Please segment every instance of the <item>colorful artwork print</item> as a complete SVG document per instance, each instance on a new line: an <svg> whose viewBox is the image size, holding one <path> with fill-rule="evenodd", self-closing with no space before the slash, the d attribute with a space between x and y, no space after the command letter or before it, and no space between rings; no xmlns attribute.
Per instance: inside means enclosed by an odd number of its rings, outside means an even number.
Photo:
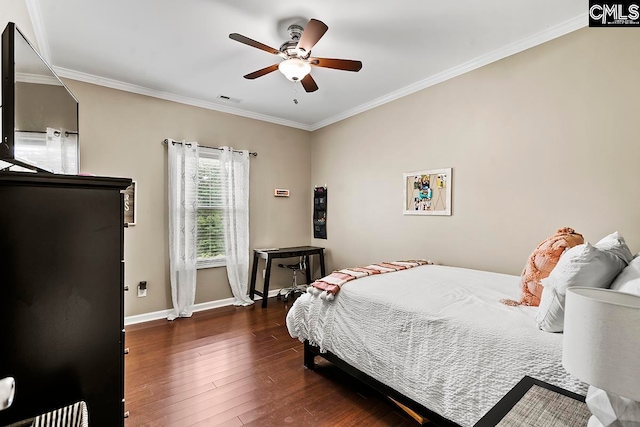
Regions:
<svg viewBox="0 0 640 427"><path fill-rule="evenodd" d="M451 186L452 168L449 168L408 173L404 173L404 214L411 215L451 215Z"/></svg>

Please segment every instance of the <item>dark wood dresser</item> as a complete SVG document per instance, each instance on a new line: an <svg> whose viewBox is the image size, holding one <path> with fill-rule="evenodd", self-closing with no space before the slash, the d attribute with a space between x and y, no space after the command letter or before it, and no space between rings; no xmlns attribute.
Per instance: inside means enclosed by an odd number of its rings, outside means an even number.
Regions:
<svg viewBox="0 0 640 427"><path fill-rule="evenodd" d="M6 172L0 172L0 378L15 377L16 391L13 405L0 413L0 427L82 400L86 401L91 427L124 426L124 230L122 190L131 183L131 179Z"/></svg>

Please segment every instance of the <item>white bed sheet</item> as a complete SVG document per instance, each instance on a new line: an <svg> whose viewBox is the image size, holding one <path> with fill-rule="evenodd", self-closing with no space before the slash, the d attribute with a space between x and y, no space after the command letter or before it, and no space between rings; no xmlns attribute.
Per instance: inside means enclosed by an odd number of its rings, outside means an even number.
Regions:
<svg viewBox="0 0 640 427"><path fill-rule="evenodd" d="M475 270L432 265L362 278L346 284L332 303L307 293L298 298L287 315L287 326L291 336L307 340L325 350L332 352L346 362L439 414L465 427L473 425L523 377L527 375L581 394L586 394L587 385L568 374L561 365L562 335L540 331L535 324L536 307L509 307L498 302L503 298L519 299L519 277Z"/></svg>

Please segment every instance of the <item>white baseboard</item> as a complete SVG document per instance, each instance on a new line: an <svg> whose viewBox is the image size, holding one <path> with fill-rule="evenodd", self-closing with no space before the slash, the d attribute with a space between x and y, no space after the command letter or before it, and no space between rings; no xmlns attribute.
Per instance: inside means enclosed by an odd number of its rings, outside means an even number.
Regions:
<svg viewBox="0 0 640 427"><path fill-rule="evenodd" d="M124 322L125 326L161 319L166 319L172 310L169 309L147 313L125 317ZM221 307L233 305L234 299L232 298L227 298L225 299L212 301L203 303L195 304L193 308L193 312L197 312ZM269 291L268 297L275 297L281 289L274 289ZM259 296L256 296L256 302L263 298Z"/></svg>

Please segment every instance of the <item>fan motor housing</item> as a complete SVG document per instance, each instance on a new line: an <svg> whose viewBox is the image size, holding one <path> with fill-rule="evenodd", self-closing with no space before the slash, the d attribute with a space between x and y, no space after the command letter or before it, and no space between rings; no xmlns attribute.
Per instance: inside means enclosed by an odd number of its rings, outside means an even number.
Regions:
<svg viewBox="0 0 640 427"><path fill-rule="evenodd" d="M296 40L292 40L285 42L280 46L279 50L287 55L287 56L292 57L297 57L298 52L296 48L298 43Z"/></svg>
<svg viewBox="0 0 640 427"><path fill-rule="evenodd" d="M295 24L293 24L288 27L288 32L291 40L285 42L280 46L279 50L285 54L289 57L305 58L309 56L310 52L304 52L304 55L301 55L301 53L297 48L297 44L301 37L304 30L302 26Z"/></svg>

